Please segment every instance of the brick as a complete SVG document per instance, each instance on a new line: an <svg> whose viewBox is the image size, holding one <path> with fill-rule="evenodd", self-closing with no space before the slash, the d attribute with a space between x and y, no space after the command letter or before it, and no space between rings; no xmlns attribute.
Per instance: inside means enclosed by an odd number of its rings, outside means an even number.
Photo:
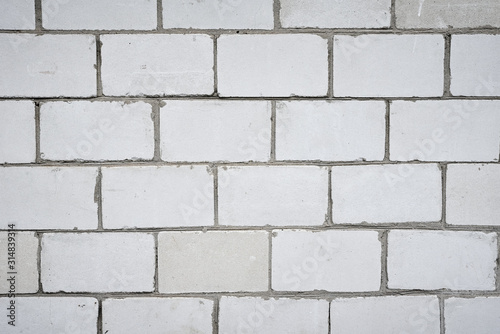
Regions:
<svg viewBox="0 0 500 334"><path fill-rule="evenodd" d="M33 102L27 101L0 101L0 163L27 163L34 162L36 157L35 130L35 112Z"/></svg>
<svg viewBox="0 0 500 334"><path fill-rule="evenodd" d="M453 298L445 299L444 306L444 313L445 325L447 333L462 334L470 333L481 334L496 333L500 327L500 298L496 297L477 297L475 298Z"/></svg>
<svg viewBox="0 0 500 334"><path fill-rule="evenodd" d="M0 233L0 249L3 255L0 259L0 272L2 272L5 278L0 281L0 293L36 293L38 290L38 272L37 265L38 239L33 232L24 232L11 231ZM14 276L14 280L10 281L11 275L9 272L15 272ZM15 253L12 256L8 253ZM9 259L13 257L13 260Z"/></svg>
<svg viewBox="0 0 500 334"><path fill-rule="evenodd" d="M419 28L440 29L459 28L500 27L500 10L496 0L456 0L452 1L446 0L420 1L396 0L395 8L396 10L396 26L399 28Z"/></svg>
<svg viewBox="0 0 500 334"><path fill-rule="evenodd" d="M387 296L389 297L345 298L334 299L331 304L331 320L332 333L345 334L355 333L360 334L383 333L419 333L440 334L440 311L438 299L433 296Z"/></svg>
<svg viewBox="0 0 500 334"><path fill-rule="evenodd" d="M191 101L181 100L165 101L165 106L161 108L161 145L162 159L168 161L266 161L270 160L271 138L271 103L266 101L239 101L195 100Z"/></svg>
<svg viewBox="0 0 500 334"><path fill-rule="evenodd" d="M390 26L391 16L390 12L391 0L377 0L368 2L361 0L342 1L320 0L307 1L299 0L281 0L280 19L281 25L286 28L381 28Z"/></svg>
<svg viewBox="0 0 500 334"><path fill-rule="evenodd" d="M151 30L156 29L157 25L156 21L157 17L156 11L157 7L156 1L148 0L121 0L117 2L113 0L74 0L70 1L64 0L42 0L42 21L44 29L80 30L78 29L91 30Z"/></svg>
<svg viewBox="0 0 500 334"><path fill-rule="evenodd" d="M1 226L16 223L16 229L93 229L97 228L97 205L94 201L94 195L97 173L97 169L84 167L11 167L7 168L0 168L0 184L2 185L0 193L0 216Z"/></svg>
<svg viewBox="0 0 500 334"><path fill-rule="evenodd" d="M500 194L498 190L500 187L500 166L495 164L469 164L465 165L455 164L450 164L447 169L446 206L446 223L454 225L489 225L500 226L500 208L497 204L500 203Z"/></svg>
<svg viewBox="0 0 500 334"><path fill-rule="evenodd" d="M219 169L218 182L218 216L220 225L254 226L269 225L273 226L290 225L323 225L328 209L328 169L314 166L263 166L261 167L231 167Z"/></svg>
<svg viewBox="0 0 500 334"><path fill-rule="evenodd" d="M210 231L208 232L160 232L158 238L158 276L160 293L211 292L268 291L268 250L269 241L268 233L264 231Z"/></svg>
<svg viewBox="0 0 500 334"><path fill-rule="evenodd" d="M13 30L20 30L35 29L35 6L33 0L2 0L2 11L0 14L0 29Z"/></svg>
<svg viewBox="0 0 500 334"><path fill-rule="evenodd" d="M391 160L406 161L416 160L425 161L498 161L499 157L500 137L500 103L496 101L449 100L447 101L418 101L414 102L402 101L395 101L391 103L390 122L391 126L390 133L390 154Z"/></svg>
<svg viewBox="0 0 500 334"><path fill-rule="evenodd" d="M388 287L394 289L411 289L432 290L439 289L462 290L495 290L495 266L497 258L497 239L496 234L492 233L452 231L440 231L394 230L389 232L388 239Z"/></svg>
<svg viewBox="0 0 500 334"><path fill-rule="evenodd" d="M40 148L42 158L46 160L91 160L95 161L110 160L151 160L154 155L154 133L152 115L152 107L149 103L139 102L126 104L122 102L94 102L84 101L62 102L47 102L41 105L40 118Z"/></svg>
<svg viewBox="0 0 500 334"><path fill-rule="evenodd" d="M163 28L183 28L206 29L273 29L274 25L273 8L273 0L261 0L245 1L239 0L217 1L166 0L163 0Z"/></svg>
<svg viewBox="0 0 500 334"><path fill-rule="evenodd" d="M223 35L218 38L217 45L218 89L220 96L243 96L247 97L260 96L326 96L328 89L328 83L327 40L317 35L282 34L278 35Z"/></svg>
<svg viewBox="0 0 500 334"><path fill-rule="evenodd" d="M219 320L219 331L221 334L230 333L307 333L328 334L328 302L324 300L276 298L265 299L257 297L222 297L220 301Z"/></svg>
<svg viewBox="0 0 500 334"><path fill-rule="evenodd" d="M444 38L440 35L421 34L417 35L409 35L368 34L356 36L338 35L334 37L333 58L333 89L334 95L342 97L347 96L363 97L367 96L382 97L443 96L443 90Z"/></svg>
<svg viewBox="0 0 500 334"><path fill-rule="evenodd" d="M399 164L397 165L344 166L332 167L332 185L333 217L334 223L354 224L359 223L380 223L419 222L433 222L441 220L442 189L441 172L436 164L422 165L409 165Z"/></svg>
<svg viewBox="0 0 500 334"><path fill-rule="evenodd" d="M48 233L43 235L42 241L41 264L41 281L44 292L95 292L99 293L106 292L152 292L154 288L155 264L155 243L152 234L140 233Z"/></svg>
<svg viewBox="0 0 500 334"><path fill-rule="evenodd" d="M458 96L496 96L500 95L500 66L498 62L498 55L500 52L500 35L453 35L451 43L450 68L451 72L451 85L450 90L453 95Z"/></svg>
<svg viewBox="0 0 500 334"><path fill-rule="evenodd" d="M107 229L130 228L136 227L144 228L199 226L208 226L214 224L213 185L214 183L211 170L206 166L174 166L152 167L128 167L102 168L103 227Z"/></svg>
<svg viewBox="0 0 500 334"><path fill-rule="evenodd" d="M0 321L0 331L3 333L97 333L98 303L97 299L88 297L45 297L16 297L15 301L16 313L16 320L13 326L7 323L11 320ZM0 307L5 311L9 305L11 299L4 297L0 299Z"/></svg>
<svg viewBox="0 0 500 334"><path fill-rule="evenodd" d="M385 103L377 101L291 101L278 103L276 114L276 159L281 160L315 160L338 161L373 160L383 160L385 147Z"/></svg>
<svg viewBox="0 0 500 334"><path fill-rule="evenodd" d="M90 35L45 35L23 34L1 34L0 39L0 75L2 79L0 83L0 96L5 97L90 97L96 95L96 52L95 37Z"/></svg>
<svg viewBox="0 0 500 334"><path fill-rule="evenodd" d="M277 230L273 232L272 247L272 289L278 291L307 291L320 290L346 292L367 291L378 291L380 287L381 263L381 245L378 239L378 233L374 231L325 231L321 232L302 230Z"/></svg>
<svg viewBox="0 0 500 334"><path fill-rule="evenodd" d="M113 96L130 95L134 96L149 95L163 96L168 95L211 95L214 91L213 56L213 42L210 36L197 34L183 35L179 34L167 35L148 35L139 34L135 35L105 35L101 37L102 47L102 85L104 94Z"/></svg>
<svg viewBox="0 0 500 334"><path fill-rule="evenodd" d="M103 302L103 333L113 333L134 334L144 332L145 330L149 333L162 333L166 331L173 333L201 333L212 334L212 322L213 300L194 298L126 298L124 299L105 299Z"/></svg>

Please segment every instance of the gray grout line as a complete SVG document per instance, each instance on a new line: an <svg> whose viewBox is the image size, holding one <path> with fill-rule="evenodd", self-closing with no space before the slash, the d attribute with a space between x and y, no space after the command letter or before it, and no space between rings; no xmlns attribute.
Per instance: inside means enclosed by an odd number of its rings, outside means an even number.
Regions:
<svg viewBox="0 0 500 334"><path fill-rule="evenodd" d="M42 0L36 0L34 1L35 13L35 28L36 32L41 32L43 29L43 24L42 19L43 21L42 6Z"/></svg>
<svg viewBox="0 0 500 334"><path fill-rule="evenodd" d="M451 85L451 70L450 66L451 56L451 35L449 34L445 34L444 37L445 44L444 57L444 71L443 76L444 74L443 89L443 96L450 97L451 95L450 87Z"/></svg>
<svg viewBox="0 0 500 334"><path fill-rule="evenodd" d="M34 110L35 116L34 114L35 122L35 163L40 163L41 161L40 140L40 130L41 132L40 125L40 102L36 101L34 104Z"/></svg>
<svg viewBox="0 0 500 334"><path fill-rule="evenodd" d="M102 43L100 38L100 34L95 36L96 46L96 96L99 97L103 97L102 76L101 74L102 70L102 56L101 52L102 48Z"/></svg>
<svg viewBox="0 0 500 334"><path fill-rule="evenodd" d="M42 294L43 292L43 288L41 278L42 271L41 270L41 262L42 242L42 234L37 232L35 232L35 234L38 240L37 255L37 261L38 281L38 289L37 294Z"/></svg>
<svg viewBox="0 0 500 334"><path fill-rule="evenodd" d="M152 102L152 116L154 132L154 154L153 161L161 162L161 104L163 103L160 100Z"/></svg>
<svg viewBox="0 0 500 334"><path fill-rule="evenodd" d="M387 100L385 101L386 105L385 124L385 152L383 161L386 162L390 161L390 107L391 101Z"/></svg>
<svg viewBox="0 0 500 334"><path fill-rule="evenodd" d="M213 95L214 97L218 97L219 93L218 92L218 41L219 35L215 35L211 38L213 38L213 64L214 84L214 90Z"/></svg>
<svg viewBox="0 0 500 334"><path fill-rule="evenodd" d="M391 15L390 26L392 29L396 29L396 0L391 0L391 4L390 13Z"/></svg>
<svg viewBox="0 0 500 334"><path fill-rule="evenodd" d="M334 46L333 39L334 41L334 36L330 36L328 39L327 45L328 51L328 90L327 94L328 98L333 98L334 96L334 59L333 50Z"/></svg>
<svg viewBox="0 0 500 334"><path fill-rule="evenodd" d="M331 334L331 326L332 328L331 321L331 311L332 301L330 300L328 304L328 334Z"/></svg>
<svg viewBox="0 0 500 334"><path fill-rule="evenodd" d="M276 101L271 101L271 123L270 154L270 162L275 162L276 160L276 126L277 120L276 105Z"/></svg>
<svg viewBox="0 0 500 334"><path fill-rule="evenodd" d="M155 293L159 293L159 265L158 258L159 260L158 254L159 256L158 249L158 243L159 233L154 233L153 235L154 239L155 255L155 264L154 283L154 291Z"/></svg>
<svg viewBox="0 0 500 334"><path fill-rule="evenodd" d="M213 182L214 210L214 226L219 226L219 217L218 213L219 205L218 197L219 193L219 188L218 175L219 175L217 166L213 166L212 168L211 166L213 177Z"/></svg>
<svg viewBox="0 0 500 334"><path fill-rule="evenodd" d="M440 313L440 334L445 334L445 324L444 305L444 299L442 295L440 296L436 296L438 297Z"/></svg>
<svg viewBox="0 0 500 334"><path fill-rule="evenodd" d="M98 225L97 230L99 231L103 231L103 211L102 190L102 171L101 167L98 167L98 173L97 175L95 188L94 195L94 200L97 204L97 211Z"/></svg>
<svg viewBox="0 0 500 334"><path fill-rule="evenodd" d="M385 294L388 290L388 270L387 266L388 252L388 230L381 230L383 231L379 231L379 239L381 243L381 271L380 292Z"/></svg>
<svg viewBox="0 0 500 334"><path fill-rule="evenodd" d="M328 168L328 192L327 196L328 200L327 211L327 216L326 225L330 226L334 226L333 219L333 198L332 193L333 195L332 181L333 183L332 176L332 169L330 165Z"/></svg>
<svg viewBox="0 0 500 334"><path fill-rule="evenodd" d="M500 232L497 232L497 253L496 272L496 291L500 293Z"/></svg>
<svg viewBox="0 0 500 334"><path fill-rule="evenodd" d="M220 297L218 297L214 299L214 303L212 317L212 324L213 334L218 334L219 332L219 313Z"/></svg>
<svg viewBox="0 0 500 334"><path fill-rule="evenodd" d="M102 301L103 303L102 297L98 297L98 307L97 326L97 334L102 334L103 332L103 322L102 305Z"/></svg>
<svg viewBox="0 0 500 334"><path fill-rule="evenodd" d="M441 218L443 230L447 228L446 217L446 192L447 172L447 165L446 163L442 163L440 164L440 168L442 175L441 181L442 183L442 201L441 205L442 209L442 216Z"/></svg>
<svg viewBox="0 0 500 334"><path fill-rule="evenodd" d="M278 30L281 29L280 15L281 13L281 5L280 0L274 0L273 5L273 16L274 26L274 30Z"/></svg>
<svg viewBox="0 0 500 334"><path fill-rule="evenodd" d="M163 5L162 0L157 0L157 29L158 31L162 31L163 29Z"/></svg>

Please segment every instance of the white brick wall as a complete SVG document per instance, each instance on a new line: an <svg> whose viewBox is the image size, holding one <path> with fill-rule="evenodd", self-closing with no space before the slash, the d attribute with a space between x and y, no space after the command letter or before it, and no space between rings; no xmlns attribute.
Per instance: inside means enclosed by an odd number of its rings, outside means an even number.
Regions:
<svg viewBox="0 0 500 334"><path fill-rule="evenodd" d="M495 290L495 268L498 255L497 242L497 237L496 233L436 231L411 231L395 230L388 233L388 288L403 289L414 289L431 290L443 288L453 290Z"/></svg>
<svg viewBox="0 0 500 334"><path fill-rule="evenodd" d="M366 35L356 36L338 35L334 37L333 56L333 67L334 95L341 97L345 96L362 97L372 96L381 97L443 96L443 78L444 40L442 36L429 34L409 35L392 35L380 34L378 35Z"/></svg>
<svg viewBox="0 0 500 334"><path fill-rule="evenodd" d="M217 61L218 71L218 88L221 96L303 96L326 96L328 89L328 62L327 40L317 35L282 34L278 35L223 35L217 39L218 57ZM301 45L298 50L296 45Z"/></svg>
<svg viewBox="0 0 500 334"><path fill-rule="evenodd" d="M162 141L161 145L162 159L166 161L266 161L270 160L271 142L271 102L259 101L220 101L206 100L186 101L173 101L166 101L161 110L161 135Z"/></svg>
<svg viewBox="0 0 500 334"><path fill-rule="evenodd" d="M141 102L125 104L124 102L95 102L80 101L71 103L61 102L53 102L45 103L41 106L40 117L40 142L41 158L48 160L148 160L153 159L154 151L154 136L151 104Z"/></svg>
<svg viewBox="0 0 500 334"><path fill-rule="evenodd" d="M0 333L222 333L436 333L497 333L500 326L500 228L500 68L499 64L500 8L497 0L369 0L121 0L0 0L0 295Z"/></svg>

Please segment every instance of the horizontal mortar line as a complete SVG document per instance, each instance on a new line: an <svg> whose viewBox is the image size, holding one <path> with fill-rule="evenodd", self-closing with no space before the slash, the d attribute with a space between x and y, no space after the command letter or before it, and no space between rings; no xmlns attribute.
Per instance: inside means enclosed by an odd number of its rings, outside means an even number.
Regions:
<svg viewBox="0 0 500 334"><path fill-rule="evenodd" d="M128 101L139 102L146 102L150 103L159 100L219 100L242 101L275 101L279 102L294 101L386 101L453 101L476 100L491 100L493 101L500 100L500 96L450 96L428 97L339 97L335 96L331 97L323 96L314 97L306 96L272 97L251 97L237 96L231 97L207 95L175 95L165 96L150 95L146 96L115 96L71 97L22 97L16 96L4 97L0 97L0 101L20 100L21 101L29 100L43 103L48 102L56 102L93 101L118 102Z"/></svg>
<svg viewBox="0 0 500 334"><path fill-rule="evenodd" d="M444 34L448 33L455 34L495 34L500 33L500 27L457 28L397 28L382 27L378 28L294 28L264 29L250 29L246 28L240 29L236 28L222 29L213 29L172 28L150 30L130 29L117 30L115 29L43 29L40 31L28 29L22 29L0 30L0 34L7 34L20 33L40 35L47 34L76 34L80 35L89 34L185 34L226 34L230 35L257 34L270 34L274 35L285 34L337 34L341 35L352 34L367 34L371 33L376 34Z"/></svg>
<svg viewBox="0 0 500 334"><path fill-rule="evenodd" d="M482 232L486 233L493 232L500 232L500 226L468 225L463 226L459 225L449 226L444 230L440 222L405 222L401 223L379 223L341 224L333 223L333 225L313 225L281 226L277 225L253 226L220 225L194 226L180 226L120 228L104 228L103 230L93 229L32 229L15 229L14 232L34 232L40 235L47 234L88 234L111 233L142 233L147 234L165 232L195 232L230 231L253 232L263 231L269 233L282 230L300 230L314 232L321 232L338 230L347 231L363 231L396 230L435 231L454 231L475 232ZM0 231L6 232L14 231L3 227Z"/></svg>
<svg viewBox="0 0 500 334"><path fill-rule="evenodd" d="M171 166L201 166L227 168L234 167L270 167L274 166L278 167L297 166L330 167L353 166L372 166L395 165L426 165L449 164L498 164L498 161L420 161L416 160L408 161L322 161L318 160L312 161L285 161L249 162L234 162L208 161L204 162L184 161L185 162L178 161L174 162L150 160L133 160L87 161L74 160L70 161L59 161L43 160L39 163L1 163L0 167L10 168L17 167L32 167L36 168L41 167L148 167Z"/></svg>
<svg viewBox="0 0 500 334"><path fill-rule="evenodd" d="M115 298L119 299L130 298L200 298L213 299L221 297L246 297L277 298L302 299L306 298L313 299L331 300L338 298L380 297L395 296L441 296L445 298L458 297L472 298L477 297L500 297L500 293L495 291L475 290L449 290L445 289L433 290L399 290L389 289L385 292L376 291L368 292L346 292L319 290L309 291L273 291L270 293L266 291L260 292L199 292L171 293L149 292L40 292L32 294L15 294L19 297L39 297L43 298L58 297L69 298L80 297ZM0 297L8 297L8 294L0 294Z"/></svg>

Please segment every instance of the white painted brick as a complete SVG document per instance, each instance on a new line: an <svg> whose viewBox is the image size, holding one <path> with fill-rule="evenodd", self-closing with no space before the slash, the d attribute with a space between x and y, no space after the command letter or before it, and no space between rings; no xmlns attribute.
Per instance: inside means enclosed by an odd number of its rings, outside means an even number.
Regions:
<svg viewBox="0 0 500 334"><path fill-rule="evenodd" d="M34 0L2 0L2 10L0 13L0 29L17 30L35 29L35 7Z"/></svg>
<svg viewBox="0 0 500 334"><path fill-rule="evenodd" d="M118 2L114 0L42 0L42 22L45 29L63 29L77 30L81 29L92 30L152 30L157 28L157 2L153 0L121 0Z"/></svg>
<svg viewBox="0 0 500 334"><path fill-rule="evenodd" d="M416 289L431 290L443 288L453 290L495 290L495 268L497 257L497 235L492 233L453 231L429 231L407 230L394 230L389 232L388 241L388 287L396 289Z"/></svg>
<svg viewBox="0 0 500 334"><path fill-rule="evenodd" d="M441 219L442 192L441 187L441 172L436 164L417 165L413 164L392 165L348 166L332 167L332 184L333 218L334 223L387 223L410 222L435 222Z"/></svg>
<svg viewBox="0 0 500 334"><path fill-rule="evenodd" d="M33 102L27 101L0 101L0 163L27 163L34 162L36 157L35 130L35 112Z"/></svg>
<svg viewBox="0 0 500 334"><path fill-rule="evenodd" d="M254 0L250 1L236 0L221 1L213 0L203 1L181 0L163 0L163 24L164 28L183 28L206 29L273 29L274 25L273 8L273 0Z"/></svg>
<svg viewBox="0 0 500 334"><path fill-rule="evenodd" d="M213 301L205 299L194 298L126 298L124 299L107 299L103 301L103 333L113 334L114 333L131 334L144 333L144 331L151 334L156 333L165 333L166 329L169 333L201 333L212 334L212 323Z"/></svg>
<svg viewBox="0 0 500 334"><path fill-rule="evenodd" d="M395 8L396 10L396 26L399 28L427 28L442 29L455 28L500 27L500 10L497 0L455 0L451 1L447 0L417 1L396 0Z"/></svg>
<svg viewBox="0 0 500 334"><path fill-rule="evenodd" d="M282 27L297 28L305 28L309 27L318 28L381 28L390 26L391 16L390 12L391 0L376 0L367 2L363 0L338 1L326 0L281 0L280 19Z"/></svg>
<svg viewBox="0 0 500 334"><path fill-rule="evenodd" d="M102 76L103 94L108 95L195 95L211 95L214 91L213 56L213 40L207 35L157 35L140 35L105 35L101 37L102 44Z"/></svg>
<svg viewBox="0 0 500 334"><path fill-rule="evenodd" d="M41 158L48 160L92 160L96 161L103 160L148 160L154 157L154 133L152 115L152 107L149 103L139 102L126 104L122 102L104 102L74 101L72 102L49 102L41 105L40 118L40 142Z"/></svg>
<svg viewBox="0 0 500 334"><path fill-rule="evenodd" d="M417 333L440 334L440 311L438 299L433 296L390 296L388 297L348 298L334 299L331 304L331 317L330 317L332 333L339 334L368 334L377 333L398 334Z"/></svg>
<svg viewBox="0 0 500 334"><path fill-rule="evenodd" d="M451 43L450 68L451 72L451 85L450 90L453 95L458 96L496 96L500 95L500 65L498 61L498 56L500 53L500 35L453 35Z"/></svg>
<svg viewBox="0 0 500 334"><path fill-rule="evenodd" d="M44 292L150 292L154 290L155 261L155 244L153 235L143 233L49 233L43 235L42 241L41 264L41 281Z"/></svg>
<svg viewBox="0 0 500 334"><path fill-rule="evenodd" d="M98 305L97 299L88 297L19 297L15 298L16 316L15 326L9 325L6 318L0 322L0 331L3 333L74 333L89 334L97 332ZM6 310L10 302L10 298L0 298L0 306L2 310Z"/></svg>
<svg viewBox="0 0 500 334"><path fill-rule="evenodd" d="M260 167L236 167L220 168L218 172L218 206L219 225L256 226L269 225L273 226L292 225L323 225L328 209L328 169L314 166L264 166Z"/></svg>
<svg viewBox="0 0 500 334"><path fill-rule="evenodd" d="M328 334L328 310L329 306L327 301L323 300L275 298L267 299L251 297L222 297L220 301L219 322L219 334L248 333L307 333Z"/></svg>
<svg viewBox="0 0 500 334"><path fill-rule="evenodd" d="M338 35L334 37L333 73L334 89L334 96L367 96L382 97L443 96L443 87L444 41L443 36L426 34L410 35L367 34L358 36Z"/></svg>
<svg viewBox="0 0 500 334"><path fill-rule="evenodd" d="M264 101L237 101L195 100L191 101L181 100L169 100L161 110L161 145L162 159L168 161L266 161L270 160L271 136L271 103Z"/></svg>
<svg viewBox="0 0 500 334"><path fill-rule="evenodd" d="M38 290L38 276L37 261L38 239L33 232L25 232L9 231L0 233L0 250L3 255L0 259L0 271L4 278L0 280L0 293L36 293ZM14 272L14 280L8 281L12 276L9 272ZM10 260L12 251L14 259Z"/></svg>
<svg viewBox="0 0 500 334"><path fill-rule="evenodd" d="M17 229L97 229L97 205L94 201L94 195L97 173L97 168L43 167L11 167L0 169L0 183L1 187L0 194L0 219L2 227L15 222Z"/></svg>
<svg viewBox="0 0 500 334"><path fill-rule="evenodd" d="M205 226L214 224L213 186L214 182L210 171L207 166L179 166L153 167L130 167L102 168L103 227L107 229L127 228L136 227L143 228L152 227Z"/></svg>
<svg viewBox="0 0 500 334"><path fill-rule="evenodd" d="M385 121L386 105L381 101L292 101L277 103L276 122L276 159L281 160L310 160L343 161L366 160L383 160L385 148Z"/></svg>
<svg viewBox="0 0 500 334"><path fill-rule="evenodd" d="M210 231L208 232L160 232L158 238L158 269L159 293L207 292L268 291L268 279L269 237L266 231Z"/></svg>
<svg viewBox="0 0 500 334"><path fill-rule="evenodd" d="M378 291L380 287L381 263L381 245L378 239L378 233L374 231L327 231L319 232L303 230L278 230L273 232L272 247L272 289L279 291L306 291L319 290L349 292L362 291Z"/></svg>
<svg viewBox="0 0 500 334"><path fill-rule="evenodd" d="M485 164L487 165L473 164L461 165L449 164L447 171L446 204L446 223L456 225L493 225L500 226L500 191L500 165L494 164Z"/></svg>
<svg viewBox="0 0 500 334"><path fill-rule="evenodd" d="M390 160L407 161L415 160L426 161L498 161L499 157L500 137L500 103L495 101L449 100L447 101L418 101L414 102L402 101L395 101L391 103L390 122Z"/></svg>
<svg viewBox="0 0 500 334"><path fill-rule="evenodd" d="M481 334L485 334L496 333L500 327L500 298L496 297L477 297L475 298L450 298L445 300L444 308L445 314L444 318L445 322L446 333L453 334L466 334L470 333Z"/></svg>
<svg viewBox="0 0 500 334"><path fill-rule="evenodd" d="M327 40L317 35L283 34L279 35L222 35L217 41L218 90L221 96L326 96L328 89L328 83Z"/></svg>
<svg viewBox="0 0 500 334"><path fill-rule="evenodd" d="M80 97L96 96L96 50L95 37L88 35L45 35L23 34L1 34L0 39L0 78L0 96L39 97L57 97L61 96Z"/></svg>

